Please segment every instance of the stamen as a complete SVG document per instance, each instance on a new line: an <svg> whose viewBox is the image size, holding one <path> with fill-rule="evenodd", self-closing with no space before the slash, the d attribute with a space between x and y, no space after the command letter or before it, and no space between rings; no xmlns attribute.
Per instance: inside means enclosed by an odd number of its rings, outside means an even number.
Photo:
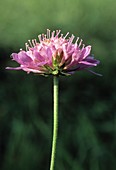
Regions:
<svg viewBox="0 0 116 170"><path fill-rule="evenodd" d="M54 38L55 31L53 31L52 34L52 38Z"/></svg>
<svg viewBox="0 0 116 170"><path fill-rule="evenodd" d="M34 40L35 46L37 44L37 40L35 38Z"/></svg>
<svg viewBox="0 0 116 170"><path fill-rule="evenodd" d="M30 40L28 40L30 47L34 47L33 46Z"/></svg>
<svg viewBox="0 0 116 170"><path fill-rule="evenodd" d="M79 45L79 48L82 44L82 40L83 41L81 38Z"/></svg>
<svg viewBox="0 0 116 170"><path fill-rule="evenodd" d="M78 43L79 38L78 36L75 42L75 49L77 47L77 43Z"/></svg>
<svg viewBox="0 0 116 170"><path fill-rule="evenodd" d="M56 30L56 35L58 32L58 30Z"/></svg>
<svg viewBox="0 0 116 170"><path fill-rule="evenodd" d="M60 35L61 30L56 30L56 36L54 37L58 37L59 33Z"/></svg>
<svg viewBox="0 0 116 170"><path fill-rule="evenodd" d="M63 34L61 34L60 38L64 37L63 36Z"/></svg>
<svg viewBox="0 0 116 170"><path fill-rule="evenodd" d="M28 43L25 43L26 51L30 50L29 49L29 47Z"/></svg>
<svg viewBox="0 0 116 170"><path fill-rule="evenodd" d="M42 34L38 35L38 38L41 43L42 39L41 35Z"/></svg>
<svg viewBox="0 0 116 170"><path fill-rule="evenodd" d="M77 43L79 39L79 38L78 36L75 42L76 45Z"/></svg>
<svg viewBox="0 0 116 170"><path fill-rule="evenodd" d="M69 44L71 44L72 43L75 36L72 34L72 35L69 39Z"/></svg>
<svg viewBox="0 0 116 170"><path fill-rule="evenodd" d="M44 40L46 40L46 36L47 37L45 33L44 38Z"/></svg>
<svg viewBox="0 0 116 170"><path fill-rule="evenodd" d="M43 41L45 39L45 35L43 33L42 35Z"/></svg>
<svg viewBox="0 0 116 170"><path fill-rule="evenodd" d="M85 45L86 44L83 44L82 49L84 49Z"/></svg>
<svg viewBox="0 0 116 170"><path fill-rule="evenodd" d="M69 32L67 32L67 33L64 38L64 39L68 36Z"/></svg>
<svg viewBox="0 0 116 170"><path fill-rule="evenodd" d="M50 31L51 30L47 29L47 38L50 39Z"/></svg>
<svg viewBox="0 0 116 170"><path fill-rule="evenodd" d="M36 44L34 38L32 41L33 46L37 45Z"/></svg>

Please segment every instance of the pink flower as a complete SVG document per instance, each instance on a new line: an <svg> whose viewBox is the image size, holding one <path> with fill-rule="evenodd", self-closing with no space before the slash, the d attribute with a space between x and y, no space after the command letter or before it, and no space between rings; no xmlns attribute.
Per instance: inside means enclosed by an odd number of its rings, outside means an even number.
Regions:
<svg viewBox="0 0 116 170"><path fill-rule="evenodd" d="M37 73L43 75L51 75L49 74L56 75L69 75L77 71L82 70L86 70L86 69L91 72L94 73L93 71L89 70L88 69L88 68L96 66L100 63L98 60L94 59L94 57L90 55L91 50L91 46L90 45L85 47L84 43L83 45L81 39L79 43L79 38L76 39L75 43L73 43L74 38L74 34L69 38L67 38L67 37L69 33L67 33L64 37L63 34L59 35L61 31L59 30L53 31L51 34L50 30L47 30L47 34L43 34L38 36L39 40L39 42L35 41L37 40L35 39L31 41L30 40L25 44L26 46L26 51L22 50L21 49L19 53L14 53L11 55L13 60L14 60L21 65L20 66L15 68L9 67L5 68L7 69L16 70L22 70L28 72L26 73L34 72L32 73Z"/></svg>

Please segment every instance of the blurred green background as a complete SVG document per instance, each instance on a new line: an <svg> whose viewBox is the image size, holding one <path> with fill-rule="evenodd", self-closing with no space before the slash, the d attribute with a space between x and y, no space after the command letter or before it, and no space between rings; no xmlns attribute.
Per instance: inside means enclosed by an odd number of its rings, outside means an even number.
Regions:
<svg viewBox="0 0 116 170"><path fill-rule="evenodd" d="M99 77L85 71L79 72L69 77L60 77L60 100L59 123L59 136L57 150L55 170L116 170L116 0L68 0L25 0L27 1L21 0L1 0L0 7L0 92L0 170L48 170L49 168L52 133L52 77L47 78L30 74L20 71L11 71L5 70L5 66L12 66L17 65L11 61L10 54L14 52L18 52L20 48L25 49L24 44L28 39L37 38L37 35L41 33L45 33L47 28L52 30L61 29L63 34L69 31L70 33L83 39L85 44L92 44L92 52L96 58L100 60L101 64L93 70L104 75L103 77Z"/></svg>

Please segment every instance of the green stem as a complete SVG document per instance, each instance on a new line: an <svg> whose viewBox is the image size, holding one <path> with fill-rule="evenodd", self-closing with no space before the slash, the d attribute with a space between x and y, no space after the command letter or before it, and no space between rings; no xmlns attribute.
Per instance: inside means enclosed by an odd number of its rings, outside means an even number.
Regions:
<svg viewBox="0 0 116 170"><path fill-rule="evenodd" d="M53 83L53 90L54 94L53 92L54 107L54 119L53 132L53 136L52 147L51 162L50 166L50 170L54 170L55 157L56 149L57 138L58 130L58 88L59 80L58 76L54 76Z"/></svg>

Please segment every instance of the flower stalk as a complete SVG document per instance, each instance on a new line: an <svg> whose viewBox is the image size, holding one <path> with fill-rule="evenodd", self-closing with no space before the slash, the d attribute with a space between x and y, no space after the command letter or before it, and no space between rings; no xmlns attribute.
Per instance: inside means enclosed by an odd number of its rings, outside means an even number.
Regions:
<svg viewBox="0 0 116 170"><path fill-rule="evenodd" d="M53 135L52 146L51 161L50 166L50 170L54 170L55 159L56 149L57 140L58 130L58 98L59 84L59 77L57 76L53 76L53 99L54 103L53 108L53 112L54 116L53 114L54 118L53 129Z"/></svg>

